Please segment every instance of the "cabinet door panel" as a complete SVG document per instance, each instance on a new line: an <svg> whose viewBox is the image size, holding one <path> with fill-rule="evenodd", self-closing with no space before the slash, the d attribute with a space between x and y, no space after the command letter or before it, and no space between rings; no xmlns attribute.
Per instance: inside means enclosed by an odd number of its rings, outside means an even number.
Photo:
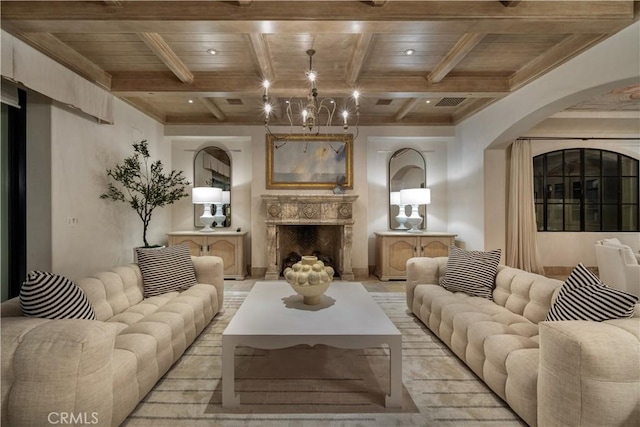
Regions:
<svg viewBox="0 0 640 427"><path fill-rule="evenodd" d="M237 244L224 239L217 239L210 243L209 244L209 255L217 256L223 259L224 270L226 274L236 272L238 261L236 256Z"/></svg>
<svg viewBox="0 0 640 427"><path fill-rule="evenodd" d="M445 257L449 255L449 251L450 239L445 237L441 238L425 238L423 237L421 241L421 256L426 257Z"/></svg>
<svg viewBox="0 0 640 427"><path fill-rule="evenodd" d="M415 256L416 243L415 239L409 238L391 238L388 242L388 257L389 275L392 276L400 275L404 276L406 273L406 263L408 259Z"/></svg>
<svg viewBox="0 0 640 427"><path fill-rule="evenodd" d="M205 244L205 236L171 236L171 240L169 244L172 246L175 245L185 245L189 247L190 253L193 256L198 256L202 255L202 248Z"/></svg>

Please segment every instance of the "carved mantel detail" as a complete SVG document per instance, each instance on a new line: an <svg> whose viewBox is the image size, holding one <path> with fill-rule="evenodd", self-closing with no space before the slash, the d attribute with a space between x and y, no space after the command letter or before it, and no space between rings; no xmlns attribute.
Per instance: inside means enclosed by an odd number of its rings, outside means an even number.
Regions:
<svg viewBox="0 0 640 427"><path fill-rule="evenodd" d="M282 256L278 239L278 227L292 225L336 225L341 226L341 241L335 243L340 245L341 258L338 266L340 275L342 280L353 280L352 255L353 226L355 222L353 218L353 203L358 197L357 195L345 194L338 195L332 194L319 195L281 194L263 194L262 198L266 204L267 243L266 245L268 265L265 280L277 280L281 270Z"/></svg>

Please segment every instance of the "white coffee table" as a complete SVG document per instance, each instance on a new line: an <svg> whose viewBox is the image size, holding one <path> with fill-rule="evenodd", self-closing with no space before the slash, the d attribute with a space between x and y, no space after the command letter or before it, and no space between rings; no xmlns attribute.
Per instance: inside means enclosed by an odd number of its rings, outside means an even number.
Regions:
<svg viewBox="0 0 640 427"><path fill-rule="evenodd" d="M401 333L360 283L348 282L335 282L330 285L320 306L305 306L300 295L296 294L285 281L269 281L256 283L222 335L222 406L226 408L238 407L240 403L239 396L235 394L235 350L238 345L264 349L278 349L303 344L312 346L320 344L347 349L356 349L376 347L387 344L390 350L390 393L385 398L385 406L390 407L402 407L402 346Z"/></svg>

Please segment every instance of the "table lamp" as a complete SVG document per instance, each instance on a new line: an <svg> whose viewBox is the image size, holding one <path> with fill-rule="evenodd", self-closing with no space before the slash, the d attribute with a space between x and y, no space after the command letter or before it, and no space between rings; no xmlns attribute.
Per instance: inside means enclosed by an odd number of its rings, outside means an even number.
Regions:
<svg viewBox="0 0 640 427"><path fill-rule="evenodd" d="M411 215L408 217L406 222L412 226L409 232L418 233L422 231L418 228L423 220L420 216L418 210L419 205L423 205L430 204L430 189L426 188L415 188L413 189L409 189L401 190L400 193L401 203L410 205L412 206Z"/></svg>
<svg viewBox="0 0 640 427"><path fill-rule="evenodd" d="M211 204L218 203L222 200L222 191L220 188L208 187L194 187L192 190L192 204L200 204L204 205L204 210L203 214L200 218L201 223L205 226L200 232L210 232L214 231L211 226L215 220L211 213Z"/></svg>
<svg viewBox="0 0 640 427"><path fill-rule="evenodd" d="M390 192L390 205L395 205L399 207L399 213L395 218L399 225L399 226L394 229L401 230L405 230L408 228L405 226L407 219L405 208L406 205L401 203L400 191Z"/></svg>

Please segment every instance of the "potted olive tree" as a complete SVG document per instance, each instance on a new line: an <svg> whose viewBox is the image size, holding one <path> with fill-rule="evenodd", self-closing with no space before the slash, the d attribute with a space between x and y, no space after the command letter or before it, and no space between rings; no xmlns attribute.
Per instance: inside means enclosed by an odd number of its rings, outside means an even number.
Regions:
<svg viewBox="0 0 640 427"><path fill-rule="evenodd" d="M134 155L124 159L123 164L118 164L112 169L107 169L107 176L109 180L107 192L101 195L100 198L128 203L135 211L143 223L143 235L144 247L150 247L147 238L147 231L154 209L158 207L169 205L182 198L188 196L184 188L190 184L183 175L181 171L177 172L173 170L166 175L163 171L163 166L160 160L149 162L150 156L147 141L144 140L138 143L133 143Z"/></svg>

